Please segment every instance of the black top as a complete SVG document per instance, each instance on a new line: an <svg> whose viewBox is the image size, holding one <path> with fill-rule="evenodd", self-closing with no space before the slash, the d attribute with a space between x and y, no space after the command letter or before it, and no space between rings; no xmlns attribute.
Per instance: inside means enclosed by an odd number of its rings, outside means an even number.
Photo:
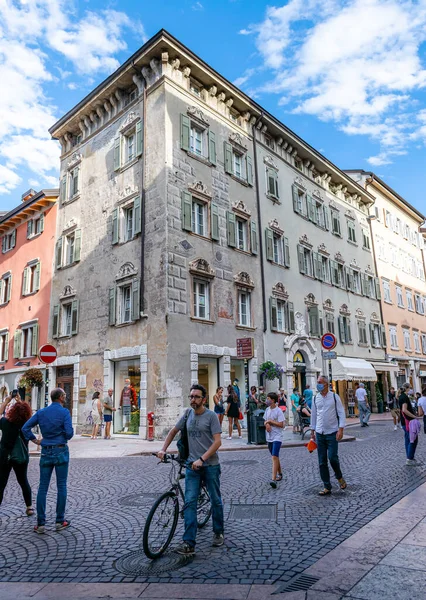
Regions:
<svg viewBox="0 0 426 600"><path fill-rule="evenodd" d="M410 417L404 414L402 410L403 404L407 404L407 409L413 414L414 414L414 410L410 400L407 394L403 393L401 393L398 399L399 405L399 407L401 411L401 423L405 428L405 421L411 421L413 417Z"/></svg>
<svg viewBox="0 0 426 600"><path fill-rule="evenodd" d="M388 405L390 409L394 409L396 406L396 396L395 392L393 393L389 392L388 395Z"/></svg>
<svg viewBox="0 0 426 600"><path fill-rule="evenodd" d="M4 417L0 419L0 431L2 431L2 436L0 442L0 461L7 460L7 457L13 448L17 438L20 433L21 429L15 424L9 421L7 418ZM21 438L24 443L28 448L28 441L21 434Z"/></svg>

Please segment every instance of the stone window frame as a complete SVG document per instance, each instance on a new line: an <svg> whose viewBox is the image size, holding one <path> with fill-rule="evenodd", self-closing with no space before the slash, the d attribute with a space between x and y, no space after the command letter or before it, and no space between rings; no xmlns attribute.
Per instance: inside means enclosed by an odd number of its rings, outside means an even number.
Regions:
<svg viewBox="0 0 426 600"><path fill-rule="evenodd" d="M339 337L342 344L349 345L353 345L353 341L351 329L351 323L350 319L351 313L346 304L343 304L339 311L338 324L339 322Z"/></svg>
<svg viewBox="0 0 426 600"><path fill-rule="evenodd" d="M182 204L181 213L182 229L189 234L206 240L219 241L219 207L213 200L212 195L202 181L195 181L184 190L182 190ZM203 204L205 208L204 217L204 226L205 232L201 234L194 231L193 215L194 207L194 203Z"/></svg>
<svg viewBox="0 0 426 600"><path fill-rule="evenodd" d="M335 334L335 319L334 314L335 310L331 299L326 299L323 303L323 312L324 316L323 319L325 332L331 333ZM331 321L332 326L331 328L328 326Z"/></svg>
<svg viewBox="0 0 426 600"><path fill-rule="evenodd" d="M265 192L267 197L277 204L281 204L280 200L279 189L279 182L278 177L279 169L272 157L270 155L266 155L263 159L265 166L265 176L266 188Z"/></svg>
<svg viewBox="0 0 426 600"><path fill-rule="evenodd" d="M298 251L298 258L299 272L305 276L315 280L315 274L313 260L313 245L309 240L306 234L305 234L299 238ZM307 273L305 267L308 264L305 259L307 255L309 255L310 273ZM302 258L302 251L303 253L303 260ZM302 260L304 265L302 267Z"/></svg>
<svg viewBox="0 0 426 600"><path fill-rule="evenodd" d="M114 171L121 173L138 162L143 152L143 123L141 117L138 112L130 111L125 120L119 129L118 134L115 138L113 152ZM130 160L126 158L124 148L127 139L130 135L134 135L135 141L135 153Z"/></svg>
<svg viewBox="0 0 426 600"><path fill-rule="evenodd" d="M79 301L76 297L76 290L69 285L66 285L62 293L59 297L59 303L53 307L52 316L53 316L52 323L52 338L57 339L68 339L78 334L79 318ZM71 329L70 334L64 333L63 329L64 319L63 311L65 306L71 305Z"/></svg>
<svg viewBox="0 0 426 600"><path fill-rule="evenodd" d="M289 294L283 283L277 282L273 287L269 302L270 306L270 330L276 333L287 334L294 333L295 329L294 314L294 303L289 301ZM280 304L282 308L282 318L283 328L279 329L278 325L279 321L278 314Z"/></svg>
<svg viewBox="0 0 426 600"><path fill-rule="evenodd" d="M55 247L55 270L61 270L69 268L80 262L81 258L82 238L82 229L78 227L75 219L71 219L69 223L66 224L62 232L62 235L58 237ZM74 235L74 243L73 248L72 261L68 262L67 261L69 238Z"/></svg>
<svg viewBox="0 0 426 600"><path fill-rule="evenodd" d="M252 298L255 285L253 280L247 272L241 270L234 278L234 282L236 289L236 329L243 329L252 331L256 329L254 325L254 314ZM246 294L248 299L249 306L249 310L248 314L250 319L249 324L241 324L240 303L240 294Z"/></svg>
<svg viewBox="0 0 426 600"><path fill-rule="evenodd" d="M252 187L254 178L253 162L244 139L239 133L231 133L226 141L224 141L224 154L225 172L237 181L245 186ZM235 163L235 156L241 157L241 172L239 176L236 172Z"/></svg>
<svg viewBox="0 0 426 600"><path fill-rule="evenodd" d="M209 119L199 107L195 106L188 106L186 113L181 113L180 118L180 147L191 157L209 166L216 165L217 156L216 141L215 133L212 131ZM202 151L199 155L191 144L191 133L194 128L202 133Z"/></svg>
<svg viewBox="0 0 426 600"><path fill-rule="evenodd" d="M81 194L81 175L83 154L77 153L73 153L69 161L61 178L60 187L60 201L61 205L69 204L79 199ZM76 179L77 179L77 190L71 194L72 188Z"/></svg>
<svg viewBox="0 0 426 600"><path fill-rule="evenodd" d="M0 364L3 364L7 362L9 357L9 328L7 327L0 330Z"/></svg>
<svg viewBox="0 0 426 600"><path fill-rule="evenodd" d="M214 309L214 305L212 301L214 280L216 273L214 269L210 265L207 260L198 257L189 263L189 270L191 283L190 294L190 320L206 324L213 324L216 322L212 317L212 312ZM208 309L208 316L204 318L195 315L195 301L194 284L200 282L206 285L206 302Z"/></svg>
<svg viewBox="0 0 426 600"><path fill-rule="evenodd" d="M16 244L16 228L13 229L13 230L9 232L4 234L2 237L2 253L5 254L11 251L15 248Z"/></svg>
<svg viewBox="0 0 426 600"><path fill-rule="evenodd" d="M0 281L0 307L5 306L9 303L11 298L12 284L12 272L9 270L1 276ZM5 281L7 280L9 281L6 291L5 289ZM5 290L7 293L5 295Z"/></svg>
<svg viewBox="0 0 426 600"><path fill-rule="evenodd" d="M22 359L31 358L37 356L38 351L39 329L39 319L36 318L26 322L20 323L15 331L14 338L14 343L13 358L18 360ZM24 353L25 337L25 332L31 330L31 350L30 354Z"/></svg>
<svg viewBox="0 0 426 600"><path fill-rule="evenodd" d="M358 346L365 347L369 347L368 339L367 330L366 316L361 309L356 309L355 314L357 327L358 341Z"/></svg>
<svg viewBox="0 0 426 600"><path fill-rule="evenodd" d="M237 251L249 255L258 255L258 246L257 223L253 221L251 212L242 200L238 200L233 203L231 210L227 210L227 245ZM245 228L245 234L246 248L238 248L237 231L237 222L242 222Z"/></svg>
<svg viewBox="0 0 426 600"><path fill-rule="evenodd" d="M120 268L114 279L114 283L113 287L109 288L108 310L109 314L109 326L116 327L122 327L131 325L141 318L140 309L140 289L141 281L138 275L138 269L130 262L126 262ZM130 287L130 320L122 322L119 316L122 289Z"/></svg>
<svg viewBox="0 0 426 600"><path fill-rule="evenodd" d="M135 191L119 200L118 206L114 207L111 215L112 223L112 245L122 245L133 241L141 234L142 226L142 210L141 197L136 189ZM133 209L133 236L126 240L125 233L126 229L125 224L125 212L131 208Z"/></svg>
<svg viewBox="0 0 426 600"><path fill-rule="evenodd" d="M27 297L33 295L38 292L40 288L41 276L41 262L39 258L35 258L27 262L27 263L23 270L22 277L22 284L21 293L22 297ZM32 282L32 286L30 285Z"/></svg>

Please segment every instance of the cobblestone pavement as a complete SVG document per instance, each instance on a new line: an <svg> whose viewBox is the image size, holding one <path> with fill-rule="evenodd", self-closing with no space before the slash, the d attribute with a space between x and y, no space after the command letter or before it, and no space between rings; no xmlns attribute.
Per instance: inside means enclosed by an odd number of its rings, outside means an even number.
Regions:
<svg viewBox="0 0 426 600"><path fill-rule="evenodd" d="M0 581L45 582L136 582L268 584L287 582L426 480L426 464L406 468L402 430L394 431L390 422L376 422L367 429L352 427L350 431L358 441L339 445L343 474L349 483L345 492L335 489L331 497L319 498L320 483L316 453L310 455L305 448L287 448L280 453L286 475L276 491L269 488L270 458L267 451L222 453L221 457L222 471L222 491L225 505L226 543L222 548L212 548L210 525L198 533L197 556L191 562L170 552L157 562L146 560L140 548L144 521L155 496L168 488L169 465L157 465L155 457L72 459L70 469L67 517L73 522L70 529L59 533L53 532L54 520L55 490L50 491L48 499L48 532L42 537L31 532L35 520L22 516L23 504L13 475L0 510ZM235 509L238 504L272 506L270 518L247 519L245 511ZM38 478L38 460L32 459L30 465L30 480L35 491ZM426 440L422 434L416 458L426 463ZM179 542L183 527L180 521L173 545ZM266 517L262 510L256 517Z"/></svg>

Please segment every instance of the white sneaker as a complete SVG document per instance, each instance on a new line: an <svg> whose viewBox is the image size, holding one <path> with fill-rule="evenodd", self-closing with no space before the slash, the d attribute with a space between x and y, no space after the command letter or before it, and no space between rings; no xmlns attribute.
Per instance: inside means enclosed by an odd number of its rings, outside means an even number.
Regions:
<svg viewBox="0 0 426 600"><path fill-rule="evenodd" d="M398 428L397 425L395 425L394 428L395 432Z"/></svg>
<svg viewBox="0 0 426 600"><path fill-rule="evenodd" d="M417 465L417 461L413 459L414 460L410 459L407 459L406 462L406 466L415 466Z"/></svg>
<svg viewBox="0 0 426 600"><path fill-rule="evenodd" d="M229 436L225 439L230 440L232 440L232 438L233 437Z"/></svg>
<svg viewBox="0 0 426 600"><path fill-rule="evenodd" d="M242 436L238 436L238 439L242 439Z"/></svg>

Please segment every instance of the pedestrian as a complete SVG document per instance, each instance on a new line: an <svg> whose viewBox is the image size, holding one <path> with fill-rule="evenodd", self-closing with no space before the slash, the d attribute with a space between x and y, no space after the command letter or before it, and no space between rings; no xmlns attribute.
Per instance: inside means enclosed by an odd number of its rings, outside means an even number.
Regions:
<svg viewBox="0 0 426 600"><path fill-rule="evenodd" d="M287 396L285 392L284 388L280 388L278 395L278 406L283 413L285 413L287 409Z"/></svg>
<svg viewBox="0 0 426 600"><path fill-rule="evenodd" d="M415 395L415 397L413 403L416 416L418 413L418 403L421 396L421 394L417 392Z"/></svg>
<svg viewBox="0 0 426 600"><path fill-rule="evenodd" d="M272 476L270 484L273 489L277 489L277 481L281 481L283 476L279 457L280 449L282 444L284 423L285 420L283 411L278 406L278 395L274 392L268 392L266 401L267 407L264 415L264 419L266 431L266 439L269 451L272 457Z"/></svg>
<svg viewBox="0 0 426 600"><path fill-rule="evenodd" d="M338 454L338 442L342 439L345 425L345 412L340 397L335 393L330 390L329 378L321 374L318 379L317 388L318 392L313 399L311 421L311 439L317 442L320 475L324 485L324 489L318 493L322 496L330 495L332 489L328 464L329 461L341 489L346 489L347 485L342 474Z"/></svg>
<svg viewBox="0 0 426 600"><path fill-rule="evenodd" d="M400 423L400 412L397 401L395 388L391 387L388 394L387 404L392 416L394 425L394 430L397 430Z"/></svg>
<svg viewBox="0 0 426 600"><path fill-rule="evenodd" d="M422 388L422 394L418 402L418 404L419 416L424 418L423 419L424 428L424 432L426 435L426 388Z"/></svg>
<svg viewBox="0 0 426 600"><path fill-rule="evenodd" d="M6 417L8 412L17 402L21 402L22 400L18 389L14 389L4 400L0 406L0 416L4 414Z"/></svg>
<svg viewBox="0 0 426 600"><path fill-rule="evenodd" d="M102 412L102 404L100 398L100 392L97 391L92 394L92 410L91 412L93 424L91 439L97 439L98 431L99 426L102 426L103 413Z"/></svg>
<svg viewBox="0 0 426 600"><path fill-rule="evenodd" d="M313 392L310 385L308 384L307 384L305 389L303 392L303 397L309 409L310 410L311 410L313 394Z"/></svg>
<svg viewBox="0 0 426 600"><path fill-rule="evenodd" d="M258 397L258 407L259 409L264 410L266 409L266 394L263 386L259 386Z"/></svg>
<svg viewBox="0 0 426 600"><path fill-rule="evenodd" d="M0 418L0 430L2 434L0 444L0 506L2 503L5 489L7 485L10 473L13 469L18 483L21 488L26 508L26 513L28 517L34 515L34 510L32 506L32 493L27 474L29 460L28 445L28 441L22 435L21 431L22 427L31 416L31 408L27 402L16 402L8 412L7 416Z"/></svg>
<svg viewBox="0 0 426 600"><path fill-rule="evenodd" d="M36 424L40 426L42 437L41 441L37 441L41 446L40 469L40 480L37 498L37 525L33 530L39 534L45 534L46 510L46 498L53 470L55 469L57 490L56 517L56 532L70 526L70 521L65 519L65 513L67 494L67 482L69 462L69 451L67 443L74 435L70 413L64 406L66 399L65 391L60 388L56 388L51 391L51 404L47 407L39 410L23 425L22 432L26 439L34 441L36 437L31 430Z"/></svg>
<svg viewBox="0 0 426 600"><path fill-rule="evenodd" d="M223 387L218 387L216 390L216 394L214 395L213 400L215 405L214 407L214 411L217 415L219 420L220 425L222 426L225 410L223 403Z"/></svg>
<svg viewBox="0 0 426 600"><path fill-rule="evenodd" d="M233 423L237 427L239 439L242 439L241 428L240 424L239 419L240 408L238 398L232 385L229 385L228 388L227 406L225 414L228 418L229 434L227 439L230 440L232 439L232 430Z"/></svg>
<svg viewBox="0 0 426 600"><path fill-rule="evenodd" d="M203 385L196 384L191 387L190 400L190 407L179 420L168 435L158 456L162 460L168 448L178 432L184 430L185 422L188 435L189 453L188 461L185 473L185 491L183 544L175 551L185 556L193 556L195 551L197 528L197 504L202 481L206 486L210 497L212 509L213 532L214 532L212 545L216 547L222 546L224 542L224 523L223 506L220 488L220 476L221 470L217 451L221 445L221 427L217 415L212 411L206 408L207 392Z"/></svg>
<svg viewBox="0 0 426 600"><path fill-rule="evenodd" d="M257 390L256 386L251 386L248 401L248 410L251 416L254 412L258 407L258 397Z"/></svg>
<svg viewBox="0 0 426 600"><path fill-rule="evenodd" d="M297 433L300 432L300 426L299 419L298 410L300 399L299 393L297 388L294 388L290 398L292 408L293 422L293 433Z"/></svg>
<svg viewBox="0 0 426 600"><path fill-rule="evenodd" d="M113 405L113 390L111 387L108 391L108 395L104 398L103 405L103 416L105 424L105 439L111 439L111 432L112 414L117 410Z"/></svg>
<svg viewBox="0 0 426 600"><path fill-rule="evenodd" d="M402 387L402 392L399 397L399 405L401 413L401 423L404 429L404 438L406 454L406 466L416 466L418 462L414 459L418 441L418 435L410 437L410 423L417 420L412 403L407 393L410 389L410 383L405 383ZM413 423L413 427L417 424Z"/></svg>
<svg viewBox="0 0 426 600"><path fill-rule="evenodd" d="M370 417L371 413L368 403L368 398L364 383L360 382L355 392L355 395L357 399L358 403L359 416L360 420L361 427L368 427L368 421Z"/></svg>

